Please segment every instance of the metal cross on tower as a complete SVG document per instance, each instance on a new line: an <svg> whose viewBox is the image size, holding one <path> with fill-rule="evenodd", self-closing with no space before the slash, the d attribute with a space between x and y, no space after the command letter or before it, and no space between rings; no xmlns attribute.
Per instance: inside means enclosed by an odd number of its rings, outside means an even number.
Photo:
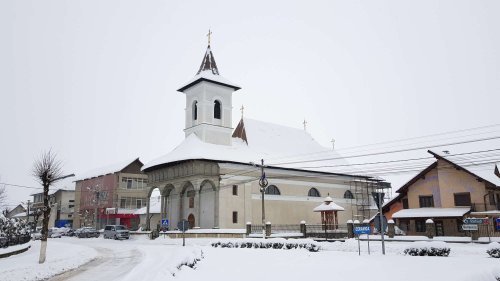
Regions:
<svg viewBox="0 0 500 281"><path fill-rule="evenodd" d="M208 46L210 46L211 38L212 33L210 29L209 30L209 31L207 35L208 39Z"/></svg>

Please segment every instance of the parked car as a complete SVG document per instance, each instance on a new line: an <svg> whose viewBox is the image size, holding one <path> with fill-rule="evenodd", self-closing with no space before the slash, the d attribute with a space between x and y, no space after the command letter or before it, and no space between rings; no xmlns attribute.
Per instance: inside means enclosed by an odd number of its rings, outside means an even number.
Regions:
<svg viewBox="0 0 500 281"><path fill-rule="evenodd" d="M121 225L107 225L104 230L103 237L106 239L129 239L130 236L129 231L125 226Z"/></svg>
<svg viewBox="0 0 500 281"><path fill-rule="evenodd" d="M81 229L80 230L76 236L79 238L86 238L95 237L95 238L99 237L100 233L94 228L90 227L85 227Z"/></svg>
<svg viewBox="0 0 500 281"><path fill-rule="evenodd" d="M49 228L48 231L48 237L51 238L61 238L62 236L61 232L56 228Z"/></svg>
<svg viewBox="0 0 500 281"><path fill-rule="evenodd" d="M42 235L40 231L37 232L37 231L31 233L31 238L34 240L40 240L42 237Z"/></svg>

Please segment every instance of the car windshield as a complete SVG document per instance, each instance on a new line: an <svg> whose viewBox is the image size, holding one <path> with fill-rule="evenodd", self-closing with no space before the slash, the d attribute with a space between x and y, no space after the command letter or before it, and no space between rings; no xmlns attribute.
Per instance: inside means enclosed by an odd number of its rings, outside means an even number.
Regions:
<svg viewBox="0 0 500 281"><path fill-rule="evenodd" d="M125 230L127 229L123 226L116 226L115 229L118 230Z"/></svg>

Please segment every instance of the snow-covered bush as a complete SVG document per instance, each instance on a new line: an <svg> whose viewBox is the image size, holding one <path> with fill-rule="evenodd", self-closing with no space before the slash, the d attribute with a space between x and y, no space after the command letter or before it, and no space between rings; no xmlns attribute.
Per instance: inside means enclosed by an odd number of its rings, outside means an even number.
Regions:
<svg viewBox="0 0 500 281"><path fill-rule="evenodd" d="M24 220L16 218L7 218L2 214L0 214L0 247L6 247L10 245L22 244L28 242L30 239L30 228L27 222Z"/></svg>
<svg viewBox="0 0 500 281"><path fill-rule="evenodd" d="M445 242L440 242L435 241L431 242L414 242L411 246L406 248L403 252L404 254L412 256L441 256L445 257L449 256L450 250L447 246Z"/></svg>
<svg viewBox="0 0 500 281"><path fill-rule="evenodd" d="M280 238L275 238L273 239L242 239L236 240L214 241L211 244L212 247L229 248L243 248L266 249L283 249L287 250L294 249L305 249L311 252L318 252L320 249L319 245L311 239L300 239L288 240Z"/></svg>
<svg viewBox="0 0 500 281"><path fill-rule="evenodd" d="M496 258L500 258L500 244L497 242L493 242L488 245L488 248L486 252L490 255L490 257Z"/></svg>

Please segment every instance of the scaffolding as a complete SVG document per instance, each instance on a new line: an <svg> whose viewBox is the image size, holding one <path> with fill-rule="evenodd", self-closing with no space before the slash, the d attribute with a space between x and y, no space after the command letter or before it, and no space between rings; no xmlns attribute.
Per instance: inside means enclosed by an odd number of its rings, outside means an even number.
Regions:
<svg viewBox="0 0 500 281"><path fill-rule="evenodd" d="M378 213L378 209L371 192L384 192L384 202L388 202L392 196L392 189L390 183L377 179L356 179L351 181L350 182L350 190L352 194L351 202L352 220L358 220L361 222L366 219L370 219Z"/></svg>

